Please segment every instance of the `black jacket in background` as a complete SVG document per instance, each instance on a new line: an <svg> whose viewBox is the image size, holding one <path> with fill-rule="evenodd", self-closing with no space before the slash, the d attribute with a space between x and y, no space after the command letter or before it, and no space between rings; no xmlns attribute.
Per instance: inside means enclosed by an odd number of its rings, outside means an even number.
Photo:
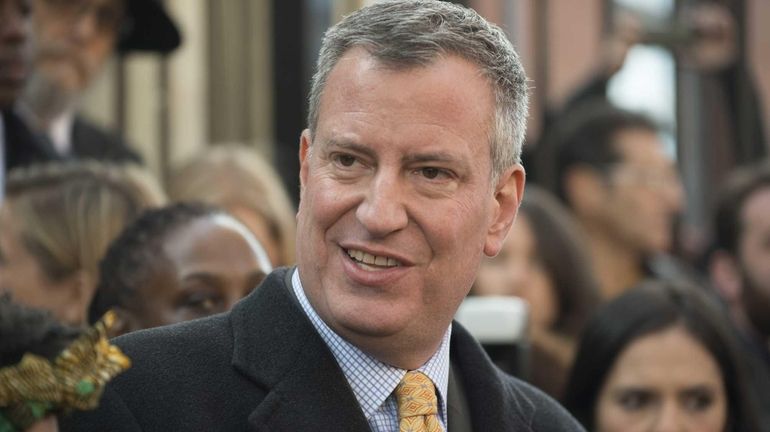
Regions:
<svg viewBox="0 0 770 432"><path fill-rule="evenodd" d="M4 130L5 172L9 172L12 169L37 163L57 160L61 159L50 144L44 137L37 135L30 130L22 119L10 109L2 112Z"/></svg>
<svg viewBox="0 0 770 432"><path fill-rule="evenodd" d="M73 123L71 140L72 144L72 152L69 158L78 159L93 159L110 162L124 162L143 163L142 159L138 153L132 149L130 145L117 133L102 128L79 116L76 116Z"/></svg>

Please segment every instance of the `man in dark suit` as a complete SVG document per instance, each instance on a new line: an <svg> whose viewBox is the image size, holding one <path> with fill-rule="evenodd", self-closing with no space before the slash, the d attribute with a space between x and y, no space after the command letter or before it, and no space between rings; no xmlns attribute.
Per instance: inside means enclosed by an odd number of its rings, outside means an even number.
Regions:
<svg viewBox="0 0 770 432"><path fill-rule="evenodd" d="M33 0L34 8L33 16L38 47L32 73L23 98L29 124L46 134L60 155L75 158L92 158L102 160L140 162L141 158L119 134L96 125L77 113L77 105L82 94L98 76L107 60L116 49L121 53L138 50L167 54L180 44L179 32L158 0L90 0L68 1Z"/></svg>
<svg viewBox="0 0 770 432"><path fill-rule="evenodd" d="M21 93L28 74L30 51L30 5L28 0L0 0L0 203L2 203L5 175L10 169L40 161L55 159L56 155L51 147L33 134L15 112L15 104Z"/></svg>
<svg viewBox="0 0 770 432"><path fill-rule="evenodd" d="M308 431L492 431L581 431L580 426L549 397L497 369L465 329L452 318L470 288L483 255L496 255L514 219L524 189L524 169L518 164L527 109L527 80L517 55L501 30L472 11L448 2L403 0L372 5L353 13L326 33L311 91L308 124L300 140L301 199L298 213L297 268L276 270L230 313L166 328L130 334L116 341L133 360L134 367L108 388L99 410L69 419L63 430Z"/></svg>

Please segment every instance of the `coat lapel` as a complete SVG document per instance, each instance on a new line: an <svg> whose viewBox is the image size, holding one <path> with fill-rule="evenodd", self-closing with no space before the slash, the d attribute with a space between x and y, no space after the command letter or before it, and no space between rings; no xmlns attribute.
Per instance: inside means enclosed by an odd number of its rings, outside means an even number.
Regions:
<svg viewBox="0 0 770 432"><path fill-rule="evenodd" d="M532 401L520 394L515 394L503 385L502 371L498 370L484 353L483 349L461 325L454 321L450 348L453 362L461 379L466 399L469 404L472 425L474 431L482 431L493 430L508 431L512 430L530 431L535 409Z"/></svg>
<svg viewBox="0 0 770 432"><path fill-rule="evenodd" d="M303 312L290 290L292 269L285 269L273 273L255 292L233 309L232 316L234 344L233 366L267 391L265 396L249 416L249 423L255 431L293 431L314 430L369 431L369 426L348 383L334 357Z"/></svg>
<svg viewBox="0 0 770 432"><path fill-rule="evenodd" d="M11 110L7 110L9 111L0 113L3 117L5 132L4 142L5 150L5 161L6 167L0 167L9 171L14 168L41 162L60 160L61 159L46 138L33 132L17 114Z"/></svg>

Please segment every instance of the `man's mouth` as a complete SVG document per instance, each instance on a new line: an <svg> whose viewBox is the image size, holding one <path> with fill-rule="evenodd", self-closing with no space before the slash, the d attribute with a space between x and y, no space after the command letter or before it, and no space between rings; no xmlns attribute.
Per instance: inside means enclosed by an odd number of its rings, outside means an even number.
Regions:
<svg viewBox="0 0 770 432"><path fill-rule="evenodd" d="M400 262L392 258L374 255L363 251L351 249L346 249L346 252L349 257L358 264L363 267L373 269L377 269L397 267L401 265Z"/></svg>

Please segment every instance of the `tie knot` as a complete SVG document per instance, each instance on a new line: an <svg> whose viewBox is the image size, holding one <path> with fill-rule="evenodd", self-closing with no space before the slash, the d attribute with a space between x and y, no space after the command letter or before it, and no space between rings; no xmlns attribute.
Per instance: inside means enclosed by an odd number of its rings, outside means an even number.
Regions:
<svg viewBox="0 0 770 432"><path fill-rule="evenodd" d="M437 401L434 384L426 375L418 371L409 371L400 382L396 389L396 393L399 418L416 416L437 415Z"/></svg>

